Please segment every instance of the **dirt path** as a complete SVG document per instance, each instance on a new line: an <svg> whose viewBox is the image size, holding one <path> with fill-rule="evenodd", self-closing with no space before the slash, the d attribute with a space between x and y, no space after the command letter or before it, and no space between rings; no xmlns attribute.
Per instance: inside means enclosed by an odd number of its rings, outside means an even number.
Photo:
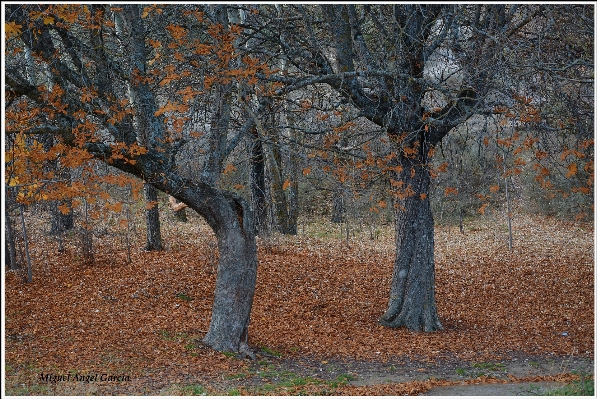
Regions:
<svg viewBox="0 0 597 399"><path fill-rule="evenodd" d="M427 396L494 396L539 395L564 384L553 381L539 381L540 379L569 372L594 374L594 363L593 359L546 357L532 357L524 356L507 361L497 362L468 363L455 361L439 362L435 364L408 363L376 368L363 368L350 384L354 386L371 386L392 383L405 383L409 381L446 380L457 384L453 385L435 387L423 394ZM499 383L498 381L514 381L518 379L528 379L528 382Z"/></svg>
<svg viewBox="0 0 597 399"><path fill-rule="evenodd" d="M231 376L224 376L219 382L207 383L209 391L223 393L238 392L242 394L330 394L353 395L391 395L468 396L484 395L488 396L537 395L564 384L560 381L570 377L570 372L594 375L594 360L589 358L537 356L519 356L507 361L486 362L478 363L446 359L432 363L418 362L404 359L387 362L346 362L337 360L291 359L280 359L263 355L260 360L247 369L247 373L237 373Z"/></svg>
<svg viewBox="0 0 597 399"><path fill-rule="evenodd" d="M131 372L131 381L119 383L88 383L62 382L55 384L39 383L37 371L28 376L22 375L20 380L10 380L6 387L9 394L64 395L166 395L170 396L187 395L340 395L363 396L381 395L476 396L536 395L561 385L572 377L571 372L594 376L594 360L590 358L543 356L518 356L506 361L486 361L480 363L447 358L434 362L415 361L397 357L389 362L363 361L348 361L330 358L280 357L260 351L256 361L235 361L238 366L215 373L206 373L194 367L184 367L176 364L157 369L147 369Z"/></svg>
<svg viewBox="0 0 597 399"><path fill-rule="evenodd" d="M494 384L470 385L458 385L433 388L423 395L425 396L520 396L543 395L547 392L561 386L561 383L553 382L537 382L533 383Z"/></svg>

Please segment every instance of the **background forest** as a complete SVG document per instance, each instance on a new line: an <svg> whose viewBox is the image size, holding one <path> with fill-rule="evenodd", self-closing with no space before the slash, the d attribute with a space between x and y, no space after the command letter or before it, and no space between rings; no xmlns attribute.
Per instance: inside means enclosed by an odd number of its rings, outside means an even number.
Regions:
<svg viewBox="0 0 597 399"><path fill-rule="evenodd" d="M426 353L426 331L450 335L444 350L465 359L500 358L516 350L563 355L570 351L592 358L594 167L594 6L589 4L463 5L352 4L348 5L250 4L78 5L7 3L3 8L5 34L4 213L6 308L7 359L15 371L21 355L30 362L40 327L28 307L41 294L52 309L59 303L98 301L96 319L80 316L81 332L68 313L56 318L73 328L63 332L72 344L104 322L103 312L123 312L120 322L137 326L119 338L145 340L141 320L152 325L152 339L183 344L186 355L212 360L221 352L256 361L273 345L286 355L369 357L368 350L390 357ZM512 314L513 331L477 313L477 300L484 297L508 315L506 303L542 300L535 305L565 301L566 307L538 317L539 308L528 308L529 321ZM319 324L309 345L296 341L288 323L302 306L340 328L331 330ZM514 338L539 326L550 326L548 335L566 333L573 342L554 343L544 337ZM156 312L176 325L158 322L150 307L173 306L185 316ZM509 343L490 350L491 326L502 330ZM557 290L541 278L563 274L569 277ZM136 306L121 304L125 297L144 302L132 318L123 316ZM331 301L355 324L333 319ZM413 345L406 353L387 343L397 338ZM55 355L59 364L84 364L63 353ZM345 331L335 350L324 338ZM467 281L483 292L465 294ZM141 352L147 369L154 355ZM32 368L49 367L45 356ZM101 332L104 348L115 344ZM352 347L353 335L368 337ZM387 352L369 342L377 337ZM502 274L513 280L497 282ZM460 330L463 319L471 329ZM279 294L289 305L284 311ZM353 331L360 322L365 330Z"/></svg>

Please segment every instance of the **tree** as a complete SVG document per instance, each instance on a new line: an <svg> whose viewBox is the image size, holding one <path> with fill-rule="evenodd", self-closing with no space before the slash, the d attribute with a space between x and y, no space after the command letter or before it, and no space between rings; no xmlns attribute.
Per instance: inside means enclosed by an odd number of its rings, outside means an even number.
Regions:
<svg viewBox="0 0 597 399"><path fill-rule="evenodd" d="M58 138L62 147L66 146L86 160L92 157L140 178L154 187L171 195L202 215L215 232L220 255L211 323L204 342L216 350L248 353L248 326L255 284L257 263L252 210L243 198L218 186L220 176L225 172L224 161L253 125L253 120L244 121L231 132L230 117L234 103L234 82L247 82L258 72L268 74L268 70L252 58L238 59L234 53L234 41L240 31L229 23L226 8L220 5L205 7L170 7L166 9L128 5L123 7L97 6L63 5L26 6L7 5L10 48L15 51L7 66L6 76L9 107L19 107L30 116L19 131L28 135L41 130ZM28 84L19 67L19 49L28 48L35 56L35 66L52 74L57 82L51 94L46 87ZM173 161L181 147L190 140L205 146L196 156L202 158L202 173L193 180L183 177ZM203 104L211 122L200 127L185 123L184 115L190 108ZM179 102L167 93L176 89Z"/></svg>
<svg viewBox="0 0 597 399"><path fill-rule="evenodd" d="M212 320L205 342L214 349L247 352L249 318L255 282L257 261L253 211L237 190L226 190L225 177L233 175L241 161L246 163L255 204L263 200L267 178L264 174L270 168L271 196L290 226L297 221L292 212L298 191L297 148L309 149L302 175L309 176L318 165L338 181L365 189L372 179L388 186L395 218L396 252L388 309L379 321L384 325L427 331L442 329L435 302L433 217L430 202L434 153L445 138L473 117L492 121L496 126L521 128L474 131L477 148L512 155L500 165L500 178L520 174L522 162L532 166L542 184L548 187L545 159L556 156L567 180L579 179L569 190L591 194L593 170L591 143L593 104L580 104L574 90L592 81L593 64L591 6L572 7L552 5L349 5L122 6L80 6L76 5L8 6L6 87L7 95L7 128L14 137L15 151L8 161L19 179L9 179L12 185L39 189L39 178L26 182L24 170L36 166L34 154L78 167L94 158L140 178L201 214L217 235L220 256ZM30 65L39 74L51 75L53 87L31 84L21 66ZM58 142L47 152L26 137L36 134L53 134ZM184 161L196 163L197 173L182 173ZM535 157L533 162L523 160L515 146ZM582 30L574 30L575 17L583 21ZM371 208L388 207L383 199ZM282 118L270 115L283 109ZM33 190L22 190L22 200ZM530 65L517 61L532 58ZM76 189L92 192L86 185Z"/></svg>
<svg viewBox="0 0 597 399"><path fill-rule="evenodd" d="M556 6L528 5L332 5L314 6L288 5L262 12L252 21L254 34L295 68L291 76L275 75L268 78L285 84L284 92L324 84L344 98L341 102L358 111L359 115L382 128L391 148L381 165L390 181L395 207L396 255L388 309L379 322L393 328L403 326L413 330L434 331L442 328L435 305L433 218L430 206L431 160L436 148L451 131L475 115L496 118L505 113L522 124L535 123L539 120L530 117L529 98L528 88L514 85L525 81L523 74L513 74L511 69L517 59L515 55L535 40L535 33L548 38L549 26L554 27L554 14L573 15L580 12ZM592 72L592 56L585 52L581 63L557 63L564 68ZM539 61L525 73L538 73L550 63L546 60ZM277 21L275 33L268 36L263 20ZM367 150L359 147L348 154L363 155ZM564 31L573 31L569 16L566 20ZM564 49L551 40L553 48ZM589 12L584 9L585 20ZM515 169L505 173L517 173Z"/></svg>

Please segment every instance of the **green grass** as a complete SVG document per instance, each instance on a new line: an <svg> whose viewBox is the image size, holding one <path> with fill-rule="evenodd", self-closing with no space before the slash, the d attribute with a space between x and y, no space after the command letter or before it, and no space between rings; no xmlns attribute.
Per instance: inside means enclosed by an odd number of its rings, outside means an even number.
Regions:
<svg viewBox="0 0 597 399"><path fill-rule="evenodd" d="M590 378L590 375L586 374L580 374L581 379L580 380L556 389L551 390L545 393L546 396L594 396L594 380Z"/></svg>
<svg viewBox="0 0 597 399"><path fill-rule="evenodd" d="M264 352L272 356L276 357L280 357L283 355L278 351L274 350L264 346L264 347L261 348L263 352Z"/></svg>
<svg viewBox="0 0 597 399"><path fill-rule="evenodd" d="M190 301L194 299L185 293L179 293L175 296L178 298L185 301Z"/></svg>
<svg viewBox="0 0 597 399"><path fill-rule="evenodd" d="M224 376L224 379L229 380L241 380L246 378L252 375L251 373L247 373L242 372L238 373L235 373Z"/></svg>
<svg viewBox="0 0 597 399"><path fill-rule="evenodd" d="M180 340L189 338L189 335L185 333L175 333L165 330L161 330L160 329L159 334L164 339L170 341L178 341Z"/></svg>
<svg viewBox="0 0 597 399"><path fill-rule="evenodd" d="M466 374L466 370L462 368L457 368L456 370L456 374L460 376L465 376Z"/></svg>
<svg viewBox="0 0 597 399"><path fill-rule="evenodd" d="M14 387L6 386L5 395L10 396L30 396L49 395L53 394L50 388L47 384L40 384L34 383L33 385L27 386Z"/></svg>
<svg viewBox="0 0 597 399"><path fill-rule="evenodd" d="M337 388L345 385L350 381L354 380L353 376L349 374L340 374L336 379L328 382L328 385L332 388Z"/></svg>
<svg viewBox="0 0 597 399"><path fill-rule="evenodd" d="M310 383L318 385L322 382L311 377L295 377L290 379L286 379L280 382L278 385L282 387L301 387Z"/></svg>
<svg viewBox="0 0 597 399"><path fill-rule="evenodd" d="M181 391L183 395L194 396L203 395L207 395L208 393L205 388L201 385L197 384L193 385L190 385L182 387Z"/></svg>

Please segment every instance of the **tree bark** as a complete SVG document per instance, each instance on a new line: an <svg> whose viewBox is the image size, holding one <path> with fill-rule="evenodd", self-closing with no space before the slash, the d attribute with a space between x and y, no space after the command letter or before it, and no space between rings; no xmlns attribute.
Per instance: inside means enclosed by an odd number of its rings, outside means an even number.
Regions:
<svg viewBox="0 0 597 399"><path fill-rule="evenodd" d="M10 270L18 270L18 265L16 259L16 250L15 237L11 218L7 210L5 208L5 227L6 231L5 250L5 264L10 267Z"/></svg>
<svg viewBox="0 0 597 399"><path fill-rule="evenodd" d="M259 235L268 235L270 231L268 224L267 215L266 187L265 178L265 158L263 150L263 145L259 138L257 129L253 127L252 132L253 139L251 153L251 173L250 178L251 194L251 198L255 215L255 224L256 230Z"/></svg>
<svg viewBox="0 0 597 399"><path fill-rule="evenodd" d="M292 182L285 190L284 185L286 182L284 178L285 174L283 168L282 155L278 147L275 144L269 147L268 158L268 167L271 179L271 189L275 214L276 224L279 230L282 234L295 235L297 230L296 226L297 218L290 207L296 202L289 204L291 198L287 198L285 191L292 188L295 191L296 187L292 187ZM290 179L296 179L293 175ZM296 199L292 197L292 202Z"/></svg>
<svg viewBox="0 0 597 399"><path fill-rule="evenodd" d="M157 194L157 190L150 183L144 183L144 190L145 198L148 204L154 204L145 211L147 230L147 240L145 250L150 251L162 251L163 249L159 216L159 210L157 204L158 199Z"/></svg>
<svg viewBox="0 0 597 399"><path fill-rule="evenodd" d="M88 204L87 200L84 200L84 219L82 223L81 232L81 248L83 260L86 265L90 265L94 263L93 236L93 228L89 222L88 215Z"/></svg>
<svg viewBox="0 0 597 399"><path fill-rule="evenodd" d="M429 332L443 329L437 314L435 296L434 233L434 223L429 198L430 173L424 166L418 165L405 167L396 180L403 182L400 191L396 193L398 199L395 210L396 253L388 309L379 321L382 325L390 327L406 327L411 330Z"/></svg>
<svg viewBox="0 0 597 399"><path fill-rule="evenodd" d="M344 204L344 200L343 193L341 189L334 191L333 204L332 214L331 221L334 223L342 223L344 220L345 211Z"/></svg>
<svg viewBox="0 0 597 399"><path fill-rule="evenodd" d="M27 232L26 229L24 214L24 205L21 203L19 207L20 211L21 224L22 228L24 245L27 263L27 282L32 283L32 267L29 249Z"/></svg>
<svg viewBox="0 0 597 399"><path fill-rule="evenodd" d="M203 341L215 350L236 352L253 357L248 345L248 330L257 274L257 249L255 237L253 233L253 217L248 206L241 198L229 198L222 201L221 206L222 210L218 226L214 228L218 240L219 258L215 292L212 314L209 330Z"/></svg>

